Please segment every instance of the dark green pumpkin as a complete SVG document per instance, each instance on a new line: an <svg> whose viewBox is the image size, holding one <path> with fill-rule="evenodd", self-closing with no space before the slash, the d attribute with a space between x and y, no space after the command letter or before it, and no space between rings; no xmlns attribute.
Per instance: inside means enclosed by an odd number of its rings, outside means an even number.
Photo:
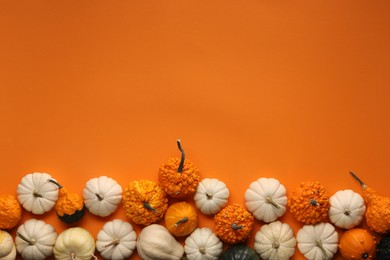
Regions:
<svg viewBox="0 0 390 260"><path fill-rule="evenodd" d="M260 260L259 256L256 252L255 250L248 246L242 244L238 244L232 246L225 251L221 257L220 260Z"/></svg>
<svg viewBox="0 0 390 260"><path fill-rule="evenodd" d="M378 260L390 260L390 235L387 235L381 239L377 246L377 255L376 255Z"/></svg>

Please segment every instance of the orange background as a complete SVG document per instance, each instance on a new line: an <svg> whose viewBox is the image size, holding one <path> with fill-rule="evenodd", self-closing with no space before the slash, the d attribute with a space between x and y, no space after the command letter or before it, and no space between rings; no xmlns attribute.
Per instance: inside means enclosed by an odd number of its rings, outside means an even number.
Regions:
<svg viewBox="0 0 390 260"><path fill-rule="evenodd" d="M331 194L342 189L351 189L360 192L360 188L347 172L352 169L371 186L384 195L390 196L388 187L390 114L390 2L386 0L372 1L268 1L250 0L178 1L0 1L0 154L1 176L0 189L2 194L16 194L16 186L24 175L35 171L48 172L70 190L80 193L90 178L106 175L115 179L124 187L128 182L139 179L157 180L157 168L171 156L179 156L175 141L181 138L187 157L200 168L202 178L213 177L224 181L231 191L230 203L243 203L245 191L251 182L261 177L272 177L280 180L290 193L304 180L319 180ZM107 218L98 218L88 213L78 225L86 228L95 236L105 222L115 218L126 219L121 206L116 213ZM23 220L36 217L52 224L59 233L67 227L59 221L53 211L43 216L33 216L24 211ZM287 212L281 220L290 224L295 232L302 226ZM212 217L199 216L199 226L213 227ZM253 236L262 224L258 220L248 244L253 246ZM304 259L297 249L294 259ZM133 224L138 234L141 228Z"/></svg>

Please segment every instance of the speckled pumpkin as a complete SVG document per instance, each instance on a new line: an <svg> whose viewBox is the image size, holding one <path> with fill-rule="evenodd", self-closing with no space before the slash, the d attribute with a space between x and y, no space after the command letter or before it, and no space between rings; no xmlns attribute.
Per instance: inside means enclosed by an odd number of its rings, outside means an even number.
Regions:
<svg viewBox="0 0 390 260"><path fill-rule="evenodd" d="M22 216L22 211L21 206L15 196L11 195L0 195L0 229L4 229L6 230L14 228L20 221Z"/></svg>
<svg viewBox="0 0 390 260"><path fill-rule="evenodd" d="M74 223L79 220L84 216L86 208L84 204L83 198L79 194L73 193L69 193L66 189L62 187L58 193L58 199L55 206L56 212L60 220L68 224Z"/></svg>

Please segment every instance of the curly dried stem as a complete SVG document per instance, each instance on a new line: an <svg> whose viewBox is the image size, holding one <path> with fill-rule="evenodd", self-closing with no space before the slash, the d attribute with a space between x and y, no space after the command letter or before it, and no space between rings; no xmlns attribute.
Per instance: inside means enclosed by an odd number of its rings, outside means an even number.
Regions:
<svg viewBox="0 0 390 260"><path fill-rule="evenodd" d="M185 159L185 154L183 148L182 148L180 139L177 140L178 149L180 150L181 154L181 158L179 166L177 170L177 172L182 173Z"/></svg>
<svg viewBox="0 0 390 260"><path fill-rule="evenodd" d="M329 258L329 257L326 252L325 247L324 249L323 244L320 240L316 240L315 242L315 246L319 247L324 257L324 260L328 260Z"/></svg>
<svg viewBox="0 0 390 260"><path fill-rule="evenodd" d="M36 244L36 240L34 239L30 239L21 234L22 233L17 232L16 235L24 241L30 245L34 245Z"/></svg>
<svg viewBox="0 0 390 260"><path fill-rule="evenodd" d="M64 187L55 180L53 179L48 179L48 181L56 185L59 189L63 188Z"/></svg>
<svg viewBox="0 0 390 260"><path fill-rule="evenodd" d="M272 205L276 208L279 209L280 207L280 205L273 200L269 195L265 200L267 201L265 202Z"/></svg>
<svg viewBox="0 0 390 260"><path fill-rule="evenodd" d="M363 189L367 188L367 185L355 174L351 171L350 172L350 173L353 177L356 181L357 180L362 187Z"/></svg>

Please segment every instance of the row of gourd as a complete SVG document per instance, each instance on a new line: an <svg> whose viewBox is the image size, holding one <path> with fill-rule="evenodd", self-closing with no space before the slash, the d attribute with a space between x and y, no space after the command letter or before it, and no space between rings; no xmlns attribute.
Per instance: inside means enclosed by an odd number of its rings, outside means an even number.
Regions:
<svg viewBox="0 0 390 260"><path fill-rule="evenodd" d="M76 222L84 216L86 210L95 215L105 217L114 213L122 201L125 214L133 223L144 226L138 237L130 223L117 219L107 222L97 236L96 242L88 231L80 227L69 228L58 235L51 225L36 219L29 219L17 228L15 240L5 231L0 231L0 259L15 259L17 250L24 259L45 259L54 253L55 259L92 259L96 248L104 259L126 259L136 250L143 259L181 259L185 253L187 259L260 259L285 260L294 255L296 246L307 259L331 259L339 249L344 259L390 259L390 236L385 236L377 246L375 239L367 230L357 227L364 217L369 228L374 232L385 235L390 232L390 198L380 196L371 188L366 186L355 174L351 173L363 188L363 196L351 190L341 190L330 196L319 182L309 181L303 182L299 188L287 198L285 186L274 178L261 178L251 183L245 194L245 205L237 204L228 204L229 190L223 182L217 179L205 178L201 181L198 168L186 158L179 139L177 144L181 154L181 158L171 158L159 168L158 174L159 182L147 180L139 180L129 183L123 192L122 187L113 179L106 176L91 179L86 184L82 195L69 192L47 173L34 173L25 175L17 187L17 198L11 195L0 195L0 229L8 230L17 226L21 219L21 206L26 210L39 215L54 209L60 220L68 224ZM214 231L209 228L198 226L196 209L185 200L193 197L195 206L205 215L214 215ZM295 237L290 226L277 220L286 213L287 207L291 213L303 226L297 233ZM243 244L249 237L253 228L254 218L265 223L255 235L254 250ZM180 201L168 206L168 198L173 198ZM174 237L186 237L184 246ZM340 238L335 227L346 230ZM223 243L231 245L227 251L223 252ZM164 218L164 225L154 224Z"/></svg>

